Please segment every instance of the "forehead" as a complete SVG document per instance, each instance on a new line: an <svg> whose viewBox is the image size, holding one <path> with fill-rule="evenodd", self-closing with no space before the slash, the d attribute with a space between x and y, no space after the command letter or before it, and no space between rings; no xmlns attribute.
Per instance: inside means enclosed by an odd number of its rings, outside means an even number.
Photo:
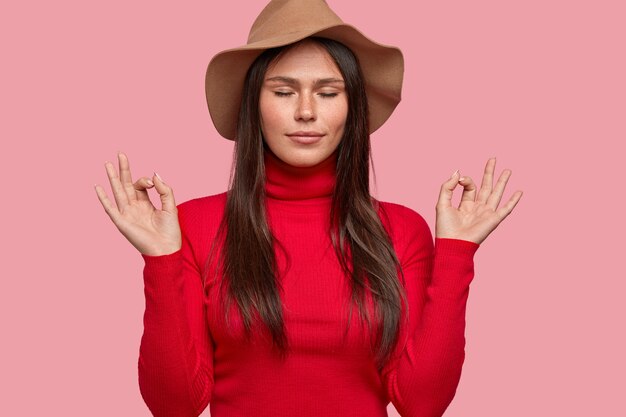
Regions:
<svg viewBox="0 0 626 417"><path fill-rule="evenodd" d="M333 76L342 79L340 71L333 59L324 47L312 41L304 41L290 48L276 58L268 67L266 74L266 78L278 75L288 76L297 78L318 77L328 77Z"/></svg>

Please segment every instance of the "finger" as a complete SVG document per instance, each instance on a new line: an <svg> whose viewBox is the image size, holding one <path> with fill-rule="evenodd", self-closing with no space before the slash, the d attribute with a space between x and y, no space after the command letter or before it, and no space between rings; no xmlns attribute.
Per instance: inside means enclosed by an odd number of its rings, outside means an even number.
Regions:
<svg viewBox="0 0 626 417"><path fill-rule="evenodd" d="M162 204L162 210L171 213L176 213L177 211L172 188L164 182L156 172L155 172L152 179L156 189L160 196Z"/></svg>
<svg viewBox="0 0 626 417"><path fill-rule="evenodd" d="M495 187L493 191L487 200L486 205L491 208L495 211L500 203L502 197L507 183L512 173L512 171L506 168L501 174Z"/></svg>
<svg viewBox="0 0 626 417"><path fill-rule="evenodd" d="M485 168L480 190L477 197L476 202L485 203L492 191L493 178L493 174L495 169L496 162L496 158L490 158L487 162Z"/></svg>
<svg viewBox="0 0 626 417"><path fill-rule="evenodd" d="M471 177L467 176L459 178L459 184L463 186L464 188L459 205L459 208L466 206L468 202L474 203L476 196L477 188Z"/></svg>
<svg viewBox="0 0 626 417"><path fill-rule="evenodd" d="M115 223L119 213L116 207L112 204L103 188L95 183L95 190L98 197L105 211Z"/></svg>
<svg viewBox="0 0 626 417"><path fill-rule="evenodd" d="M105 164L105 168L107 172L115 200L117 204L117 208L121 213L128 204L128 197L120 180L115 168L111 162L107 161Z"/></svg>
<svg viewBox="0 0 626 417"><path fill-rule="evenodd" d="M154 187L154 184L151 179L146 177L142 177L133 184L137 197L137 201L150 201L148 194L147 189Z"/></svg>
<svg viewBox="0 0 626 417"><path fill-rule="evenodd" d="M442 184L437 204L437 208L446 208L452 206L451 202L454 190L458 183L459 173L457 169L449 179Z"/></svg>
<svg viewBox="0 0 626 417"><path fill-rule="evenodd" d="M119 173L121 183L127 195L129 203L137 200L136 190L132 182L131 172L128 159L126 155L122 152L118 152L119 169Z"/></svg>
<svg viewBox="0 0 626 417"><path fill-rule="evenodd" d="M501 219L501 221L509 215L515 207L521 198L523 193L521 190L514 193L506 204L496 211L496 212Z"/></svg>

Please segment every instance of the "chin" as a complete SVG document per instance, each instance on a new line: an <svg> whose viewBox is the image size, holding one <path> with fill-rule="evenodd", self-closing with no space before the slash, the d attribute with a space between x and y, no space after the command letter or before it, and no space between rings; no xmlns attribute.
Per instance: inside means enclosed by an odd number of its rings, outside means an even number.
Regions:
<svg viewBox="0 0 626 417"><path fill-rule="evenodd" d="M292 166L302 168L314 166L323 161L325 159L321 158L300 158L296 159L292 159L282 160L286 163Z"/></svg>
<svg viewBox="0 0 626 417"><path fill-rule="evenodd" d="M286 164L296 167L307 167L314 166L325 160L329 156L324 152L315 151L314 149L304 150L284 149L283 152L277 153L278 152L273 152L275 156Z"/></svg>
<svg viewBox="0 0 626 417"><path fill-rule="evenodd" d="M323 153L324 154L317 153L303 152L302 155L293 156L289 158L283 159L285 162L293 166L300 167L309 167L314 166L322 162L328 158L331 154Z"/></svg>

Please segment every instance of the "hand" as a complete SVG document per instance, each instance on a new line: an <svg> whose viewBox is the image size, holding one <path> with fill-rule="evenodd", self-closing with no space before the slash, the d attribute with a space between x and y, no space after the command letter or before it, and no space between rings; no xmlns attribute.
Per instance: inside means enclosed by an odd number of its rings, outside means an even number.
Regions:
<svg viewBox="0 0 626 417"><path fill-rule="evenodd" d="M121 151L118 155L120 176L118 176L113 164L107 161L105 166L117 205L112 204L101 186L95 185L96 193L106 212L119 230L139 252L146 255L157 256L174 253L180 249L182 245L181 232L178 219L178 213L171 187L164 183L156 173L152 178L143 177L133 184L128 159ZM149 199L147 189L154 187L159 194L162 202L162 210L157 210Z"/></svg>
<svg viewBox="0 0 626 417"><path fill-rule="evenodd" d="M466 176L459 179L458 171L447 181L442 184L438 202L436 206L436 237L466 240L480 244L512 211L522 196L522 191L516 191L505 205L498 208L507 182L513 172L506 168L500 176L494 189L493 181L496 159L491 157L486 165L480 191L476 197L476 187L471 178ZM458 208L453 207L451 203L453 192L458 183L464 188Z"/></svg>

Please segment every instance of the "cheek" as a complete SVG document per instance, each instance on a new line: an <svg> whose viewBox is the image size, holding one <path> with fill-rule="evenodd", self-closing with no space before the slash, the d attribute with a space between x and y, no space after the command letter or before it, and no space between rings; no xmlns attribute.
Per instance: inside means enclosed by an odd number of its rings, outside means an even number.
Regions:
<svg viewBox="0 0 626 417"><path fill-rule="evenodd" d="M263 97L262 93L259 99L259 113L260 121L262 126L266 124L266 119L268 118L267 111L267 104Z"/></svg>
<svg viewBox="0 0 626 417"><path fill-rule="evenodd" d="M347 118L347 103L344 104L342 103L335 108L330 115L333 126L339 131L344 129Z"/></svg>
<svg viewBox="0 0 626 417"><path fill-rule="evenodd" d="M276 106L272 105L271 100L264 99L261 97L259 104L259 109L261 124L263 128L271 131L275 129L280 125L281 115Z"/></svg>

